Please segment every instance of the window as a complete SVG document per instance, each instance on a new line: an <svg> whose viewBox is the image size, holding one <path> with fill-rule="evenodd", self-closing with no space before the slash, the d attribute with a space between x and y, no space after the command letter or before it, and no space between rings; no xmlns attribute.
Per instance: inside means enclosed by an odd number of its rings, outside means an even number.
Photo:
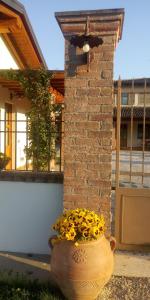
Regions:
<svg viewBox="0 0 150 300"><path fill-rule="evenodd" d="M25 147L27 143L27 119L25 114L17 112L16 116L17 120L16 125L16 167L18 170L22 170L26 169L26 164L27 164L25 151Z"/></svg>
<svg viewBox="0 0 150 300"><path fill-rule="evenodd" d="M138 124L137 137L137 139L142 139L143 137L143 124Z"/></svg>
<svg viewBox="0 0 150 300"><path fill-rule="evenodd" d="M2 108L0 108L0 152L3 152L4 154L5 148L4 143L5 145L4 140L5 140L4 137L5 123L4 118L5 120L5 110Z"/></svg>
<svg viewBox="0 0 150 300"><path fill-rule="evenodd" d="M138 96L139 98L138 105L144 105L144 101L145 101L145 105L148 106L150 105L150 93L146 93L144 98L144 94L139 94Z"/></svg>
<svg viewBox="0 0 150 300"><path fill-rule="evenodd" d="M137 137L137 139L143 139L143 124L138 124ZM145 139L150 139L150 124L146 124L145 127Z"/></svg>
<svg viewBox="0 0 150 300"><path fill-rule="evenodd" d="M122 93L121 102L122 105L128 105L128 94L126 93Z"/></svg>
<svg viewBox="0 0 150 300"><path fill-rule="evenodd" d="M6 154L10 159L9 163L6 167L7 170L29 171L33 171L33 159L29 159L27 158L25 149L30 142L29 137L29 132L28 121L25 113L19 112L12 112L12 110L9 106L9 104L5 104L5 108L0 108L0 151ZM55 132L50 132L50 136L52 135L54 136L53 140L53 144L51 148L52 153L51 160L47 159L47 166L42 170L47 171L61 171L61 154L62 132L62 118L61 109L57 112L56 112L54 120L55 124ZM35 158L38 160L40 157ZM38 148L38 142L37 144L37 150Z"/></svg>

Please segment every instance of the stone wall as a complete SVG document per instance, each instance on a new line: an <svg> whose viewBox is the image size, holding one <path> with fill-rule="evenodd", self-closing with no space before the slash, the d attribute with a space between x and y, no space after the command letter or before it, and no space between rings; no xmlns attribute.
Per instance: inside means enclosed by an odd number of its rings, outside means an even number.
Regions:
<svg viewBox="0 0 150 300"><path fill-rule="evenodd" d="M66 40L66 51L65 55L66 61L65 98L65 135L64 142L65 148L64 153L65 167L64 171L65 175L64 180L64 208L69 208L84 207L89 208L104 214L107 221L107 226L110 227L110 207L111 177L111 156L112 134L112 106L113 102L112 95L112 85L114 42L113 38L107 37L103 39L103 45L96 48L91 49L90 54L93 58L90 64L90 69L87 73L87 64L79 66L77 56L82 55L82 49L77 48L77 55L74 52L74 47L70 45ZM72 77L71 74L73 67L76 69L76 75Z"/></svg>
<svg viewBox="0 0 150 300"><path fill-rule="evenodd" d="M65 37L65 96L64 125L64 208L71 209L79 207L88 208L104 215L106 220L107 234L110 234L110 215L111 209L110 205L111 187L111 167L113 112L113 64L115 45L120 33L120 24L122 24L122 11L115 10L93 11L61 13L56 14L57 19ZM88 33L92 32L92 37L97 36L102 38L102 44L97 47L91 47L89 54L83 53L83 49L77 46L72 45L72 37L82 36L86 39L85 33L88 26Z"/></svg>

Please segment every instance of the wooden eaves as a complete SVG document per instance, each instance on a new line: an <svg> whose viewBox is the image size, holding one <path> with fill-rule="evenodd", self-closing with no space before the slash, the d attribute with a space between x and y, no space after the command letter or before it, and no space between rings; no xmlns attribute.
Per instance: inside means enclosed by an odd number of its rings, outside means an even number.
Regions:
<svg viewBox="0 0 150 300"><path fill-rule="evenodd" d="M0 34L11 53L12 54L20 69L31 68L38 68L42 67L47 68L47 66L35 36L31 25L24 7L22 4L15 0L12 1L8 0L0 0Z"/></svg>
<svg viewBox="0 0 150 300"><path fill-rule="evenodd" d="M49 71L50 75L52 74L52 76L50 90L56 97L58 102L62 103L63 102L64 92L64 71ZM10 92L12 92L18 95L23 95L23 90L19 82L17 81L5 79L1 77L0 78L0 85L5 88L8 88ZM15 70L14 71L15 73Z"/></svg>

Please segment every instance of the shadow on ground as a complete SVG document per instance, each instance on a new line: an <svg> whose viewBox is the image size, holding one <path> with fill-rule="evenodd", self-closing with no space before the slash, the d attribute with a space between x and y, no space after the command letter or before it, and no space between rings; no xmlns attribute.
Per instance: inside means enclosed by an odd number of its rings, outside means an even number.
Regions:
<svg viewBox="0 0 150 300"><path fill-rule="evenodd" d="M54 287L54 281L52 275L50 271L50 263L49 265L50 257L47 255L43 256L39 255L10 253L0 252L0 271L9 273L9 275L21 275L25 276L30 280L39 279L40 282L45 281L50 282ZM97 300L150 300L150 277L134 277L120 276L114 275L105 287L100 295ZM56 287L55 288L56 294L55 298L48 298L50 299L63 300L64 298Z"/></svg>
<svg viewBox="0 0 150 300"><path fill-rule="evenodd" d="M38 255L11 253L0 252L0 268L1 272L4 271L15 274L22 274L32 279L46 280L50 280L51 279L50 266L50 256L46 255Z"/></svg>

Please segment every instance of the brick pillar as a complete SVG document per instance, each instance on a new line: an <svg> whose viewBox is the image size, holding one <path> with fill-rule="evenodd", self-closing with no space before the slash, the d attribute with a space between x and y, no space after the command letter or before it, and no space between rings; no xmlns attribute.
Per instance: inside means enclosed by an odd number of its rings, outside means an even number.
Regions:
<svg viewBox="0 0 150 300"><path fill-rule="evenodd" d="M108 10L69 12L56 13L56 18L65 37L65 86L64 137L64 208L68 209L80 207L88 208L104 214L107 226L107 235L110 231L110 206L111 184L112 138L113 104L113 63L115 46L121 37L124 11L121 9ZM90 49L89 65L86 61L86 53L84 56L82 48L76 47L72 44L72 36L76 37L80 35L84 35L87 29L87 23L89 34L102 38L103 44Z"/></svg>

